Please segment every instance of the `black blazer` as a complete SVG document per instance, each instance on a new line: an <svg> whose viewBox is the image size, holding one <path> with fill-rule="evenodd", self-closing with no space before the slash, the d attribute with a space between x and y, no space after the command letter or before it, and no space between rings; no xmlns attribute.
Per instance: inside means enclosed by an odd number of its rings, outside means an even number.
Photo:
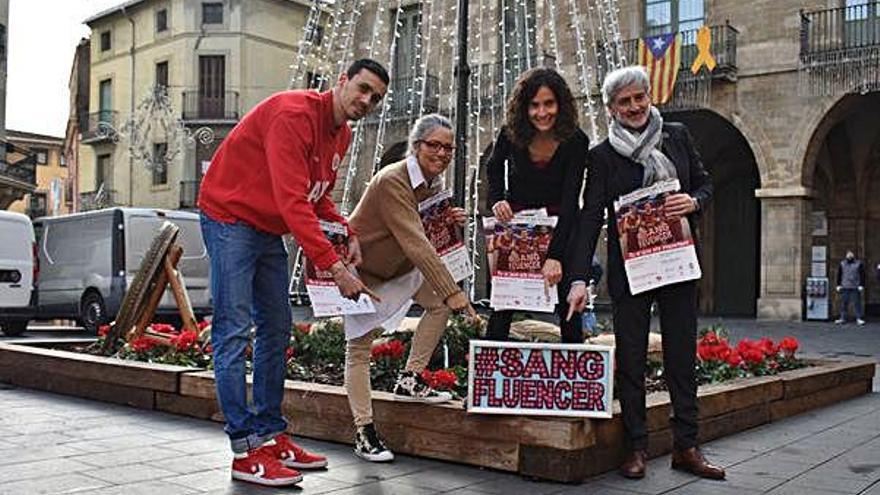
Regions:
<svg viewBox="0 0 880 495"><path fill-rule="evenodd" d="M569 280L588 280L588 272L607 208L608 217L607 254L608 289L612 299L630 293L626 278L613 209L613 202L619 197L641 187L644 167L636 162L619 154L606 139L589 152L587 178L577 231L570 244L567 256L570 269ZM711 178L704 168L689 132L685 126L679 123L663 123L662 152L675 164L682 192L688 193L699 202L700 209L687 217L696 242L696 217L713 194Z"/></svg>

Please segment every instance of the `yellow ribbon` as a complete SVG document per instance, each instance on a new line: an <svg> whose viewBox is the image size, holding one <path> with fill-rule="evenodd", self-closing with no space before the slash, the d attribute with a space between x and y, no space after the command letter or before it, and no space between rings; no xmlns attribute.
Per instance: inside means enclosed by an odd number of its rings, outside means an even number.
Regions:
<svg viewBox="0 0 880 495"><path fill-rule="evenodd" d="M696 43L698 50L698 55L691 68L692 74L697 74L704 63L710 72L713 71L716 66L716 61L710 51L711 43L711 31L709 27L704 25L698 30L697 35Z"/></svg>

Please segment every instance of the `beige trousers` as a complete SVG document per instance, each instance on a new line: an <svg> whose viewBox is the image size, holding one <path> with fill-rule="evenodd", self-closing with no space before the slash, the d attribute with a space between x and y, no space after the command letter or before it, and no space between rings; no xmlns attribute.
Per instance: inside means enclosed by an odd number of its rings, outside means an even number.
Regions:
<svg viewBox="0 0 880 495"><path fill-rule="evenodd" d="M376 329L362 336L348 341L346 347L345 385L354 420L355 426L363 426L373 422L372 413L370 371L371 350L373 342L385 329ZM412 299L425 309L414 334L405 370L419 372L425 369L446 327L450 310L433 290L425 281Z"/></svg>

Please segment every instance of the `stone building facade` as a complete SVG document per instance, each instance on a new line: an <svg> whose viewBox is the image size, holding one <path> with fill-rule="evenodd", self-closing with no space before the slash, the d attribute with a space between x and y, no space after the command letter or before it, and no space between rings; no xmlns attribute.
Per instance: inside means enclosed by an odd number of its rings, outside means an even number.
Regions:
<svg viewBox="0 0 880 495"><path fill-rule="evenodd" d="M78 169L81 210L116 205L195 209L199 183L217 146L243 115L261 100L288 87L290 70L310 7L310 2L295 0L204 0L130 0L109 10L98 13L85 21L91 30L89 54L78 59L88 65L89 84L78 86L88 92L88 116L79 122ZM148 115L138 111L138 105L158 89L167 93L170 110L170 126L181 122L191 132L209 128L214 140L207 142L197 141L181 147L176 155L165 151L176 146L155 114L141 122L154 124L151 133L142 133L155 161L173 155L170 161L152 169L145 166L147 160L131 158L127 138L103 131L110 126L119 130L133 115Z"/></svg>
<svg viewBox="0 0 880 495"><path fill-rule="evenodd" d="M72 212L72 185L66 160L63 154L63 138L8 129L6 137L8 141L20 149L32 155L36 166L36 186L35 190L27 194L20 200L14 202L9 206L8 210L26 214L32 218L61 215Z"/></svg>

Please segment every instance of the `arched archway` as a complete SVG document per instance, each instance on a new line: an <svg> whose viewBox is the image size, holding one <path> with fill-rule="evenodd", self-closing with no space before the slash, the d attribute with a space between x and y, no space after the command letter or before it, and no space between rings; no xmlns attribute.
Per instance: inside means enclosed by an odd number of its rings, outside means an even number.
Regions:
<svg viewBox="0 0 880 495"><path fill-rule="evenodd" d="M836 284L837 266L847 250L852 250L865 262L868 273L865 300L869 314L880 315L880 284L873 275L872 268L880 263L880 170L880 123L876 117L880 111L880 93L869 93L864 95L854 94L844 96L824 115L808 145L804 165L804 184L813 190L812 211L815 226L810 239L811 246L826 246L825 275L829 277L832 285ZM836 314L838 301L831 300Z"/></svg>
<svg viewBox="0 0 880 495"><path fill-rule="evenodd" d="M682 122L688 126L703 161L713 180L714 196L703 213L700 223L700 232L702 249L703 277L700 287L700 308L703 313L725 316L755 316L760 274L760 204L754 193L760 186L760 176L755 156L745 137L731 122L711 110L669 112L665 117L669 121Z"/></svg>

